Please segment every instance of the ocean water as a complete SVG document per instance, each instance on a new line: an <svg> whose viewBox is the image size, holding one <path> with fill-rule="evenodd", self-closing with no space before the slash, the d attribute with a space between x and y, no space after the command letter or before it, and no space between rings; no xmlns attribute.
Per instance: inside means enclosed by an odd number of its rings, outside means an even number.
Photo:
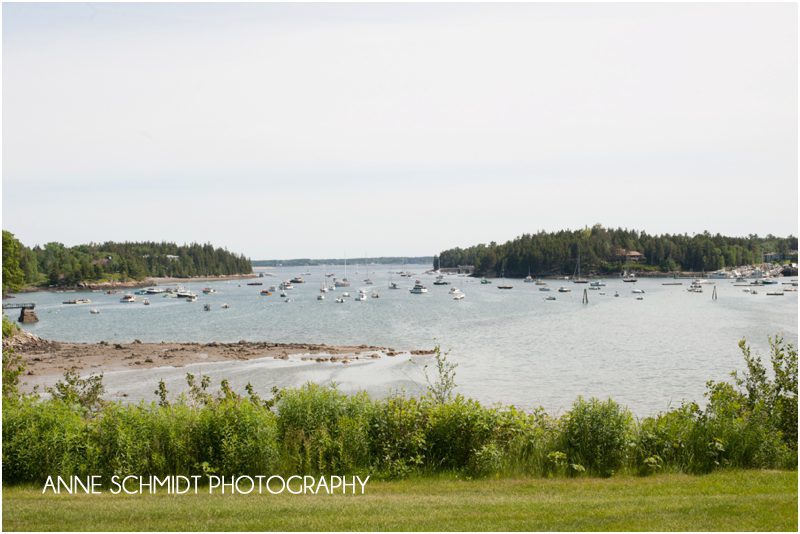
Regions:
<svg viewBox="0 0 800 534"><path fill-rule="evenodd" d="M650 415L686 400L701 401L707 379L724 380L732 370L742 367L737 341L745 336L755 350L767 356L768 336L779 334L796 346L798 317L797 292L787 292L783 297L767 296L765 287L753 296L728 280L716 280L718 300L712 300L712 285L705 285L703 293L688 293L688 279L680 286L663 286L672 279L640 279L636 284L609 277L601 291L587 291L589 304L581 304L585 285L548 279L549 292L539 291L540 286L510 279L513 290L499 290L498 281L484 286L476 279L452 275L446 278L452 285L433 286L434 276L422 274L429 266L405 266L430 289L426 295L409 294L414 280L393 274L403 266L368 266L374 286L364 286L365 266L350 266L348 276L353 286L328 293L324 302L316 299L326 271L344 275L342 267L310 267L305 284L296 284L288 304L276 293L270 297L258 295L261 289L307 271L303 268L264 269L263 287L245 285L249 280L183 284L200 295L196 303L150 295L151 306L119 303L120 295L86 292L20 294L14 302L35 302L40 322L24 329L48 339L80 342L181 341L204 342L264 341L379 345L404 350L441 346L458 365L456 372L457 391L486 403L512 404L529 409L539 405L556 414L566 411L578 395L612 397L639 415ZM272 386L299 385L308 381L335 383L345 391L365 390L376 396L400 390L412 393L424 390L430 357L399 357L360 361L348 365L268 358L239 362L207 363L200 357L193 366L108 372L104 379L111 396L131 400L152 399L156 383L163 378L171 391L180 391L186 371L209 373L216 382L227 377L235 388L250 382L266 395ZM335 297L347 291L354 297L360 287L379 292L381 298L335 303ZM61 301L83 297L92 299L91 305L64 305ZM448 291L453 285L462 289L467 298L455 302ZM203 296L202 287L211 286L218 292ZM401 290L387 289L390 280L400 283ZM561 284L573 290L569 294L555 291ZM633 294L632 289L644 289L644 295ZM202 310L205 303L212 304L211 312ZM88 309L96 308L102 312L93 316ZM545 301L547 294L558 300Z"/></svg>

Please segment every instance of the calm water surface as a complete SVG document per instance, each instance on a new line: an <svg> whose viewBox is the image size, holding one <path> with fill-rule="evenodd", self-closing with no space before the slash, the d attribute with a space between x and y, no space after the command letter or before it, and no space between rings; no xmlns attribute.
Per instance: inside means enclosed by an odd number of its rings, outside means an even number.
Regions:
<svg viewBox="0 0 800 534"><path fill-rule="evenodd" d="M539 291L539 286L513 279L513 290L505 291L470 278L447 276L452 286L433 286L434 277L418 274L430 291L420 296L407 292L414 280L389 274L402 266L370 266L369 273L381 298L337 304L333 299L347 289L354 296L366 277L364 267L348 269L352 286L329 293L323 302L316 299L325 272L342 273L342 267L311 267L305 284L296 284L288 304L281 298L259 296L259 290L306 271L302 268L265 270L264 287L247 286L245 281L183 284L200 295L196 303L150 295L151 306L119 303L119 295L88 292L60 293L43 292L19 296L15 301L34 301L40 322L24 328L47 339L81 342L180 341L210 342L261 341L380 345L401 349L429 348L438 342L458 365L456 379L461 393L488 403L505 403L530 408L541 405L553 412L564 412L578 395L612 397L640 415L653 414L685 399L701 401L707 379L726 379L730 370L742 367L736 341L745 336L754 348L766 355L768 336L778 333L797 344L797 293L788 292L782 297L767 296L764 288L752 296L727 280L716 280L718 299L713 301L711 284L700 294L687 292L688 280L681 286L662 286L667 279L643 279L633 284L610 278L602 291L588 291L589 304L580 304L585 285L548 280L549 293ZM156 382L163 377L172 391L179 391L187 369L209 374L217 381L225 376L239 389L249 381L265 393L274 385L298 385L310 380L323 383L336 382L344 390L364 389L378 396L400 389L415 393L425 388L424 366L431 358L397 357L345 365L265 359L242 362L203 363L183 368L164 368L106 373L105 381L112 396L126 394L128 399L152 399ZM92 299L90 306L62 305L61 301L84 297ZM454 301L448 291L454 284L466 293L464 301ZM400 283L402 290L387 289L390 279ZM205 285L217 289L213 295L199 293ZM637 300L633 288L645 290L644 300ZM429 266L406 266L420 274ZM571 293L555 292L561 284L571 288ZM102 311L98 316L88 313L91 306ZM212 312L203 312L204 303L212 304ZM557 301L544 301L546 295L556 295Z"/></svg>

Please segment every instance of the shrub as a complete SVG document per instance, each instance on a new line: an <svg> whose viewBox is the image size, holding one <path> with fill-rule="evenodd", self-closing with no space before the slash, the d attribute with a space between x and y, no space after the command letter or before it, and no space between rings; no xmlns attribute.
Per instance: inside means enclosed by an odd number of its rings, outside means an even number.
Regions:
<svg viewBox="0 0 800 534"><path fill-rule="evenodd" d="M353 473L367 471L372 462L370 454L371 448L369 426L375 406L366 394L344 395L332 387L308 384L300 388L283 392L277 405L278 413L277 423L278 435L283 445L282 466L286 471L304 473Z"/></svg>
<svg viewBox="0 0 800 534"><path fill-rule="evenodd" d="M610 399L603 401L593 398L587 401L580 397L573 405L572 410L562 418L564 447L569 463L583 466L591 473L609 477L620 468L625 458L632 428L632 418L629 412Z"/></svg>

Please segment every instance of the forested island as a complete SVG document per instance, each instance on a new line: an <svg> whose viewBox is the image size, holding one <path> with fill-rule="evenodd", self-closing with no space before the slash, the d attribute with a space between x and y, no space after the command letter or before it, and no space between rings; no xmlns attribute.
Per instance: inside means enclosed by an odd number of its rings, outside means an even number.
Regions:
<svg viewBox="0 0 800 534"><path fill-rule="evenodd" d="M140 280L150 277L166 277L185 278L199 276L218 276L252 273L251 261L246 257L209 244L194 243L181 245L165 242L118 242L92 243L70 247L53 241L42 246L26 247L11 232L3 230L3 295L27 287L66 287L80 284L112 281L121 282Z"/></svg>
<svg viewBox="0 0 800 534"><path fill-rule="evenodd" d="M343 265L346 262L351 265L365 264L384 264L397 265L405 263L410 264L427 264L433 262L433 256L421 256L417 257L381 257L365 258L367 257L346 259L339 258L323 259L317 259L303 258L283 260L255 260L252 262L253 266L262 267L297 266Z"/></svg>
<svg viewBox="0 0 800 534"><path fill-rule="evenodd" d="M612 273L624 270L671 272L684 271L711 271L744 265L760 264L765 261L797 261L798 239L794 236L783 237L750 235L745 237L730 237L706 232L690 236L686 234L671 234L651 235L642 231L623 229L609 229L596 225L590 228L524 234L503 244L493 242L465 248L455 248L443 251L434 258L434 267L451 268L468 265L474 266L474 275L483 276L503 273L509 277L521 277L531 273L538 276L570 275L575 272L579 256L582 273Z"/></svg>

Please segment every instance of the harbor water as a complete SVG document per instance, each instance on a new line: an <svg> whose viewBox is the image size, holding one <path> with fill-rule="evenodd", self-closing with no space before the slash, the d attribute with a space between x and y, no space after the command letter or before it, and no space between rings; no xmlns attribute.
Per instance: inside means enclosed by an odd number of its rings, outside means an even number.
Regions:
<svg viewBox="0 0 800 534"><path fill-rule="evenodd" d="M310 267L303 283L288 291L289 303L276 292L271 296L259 295L260 290L306 272L306 267L263 269L264 277L251 280L183 283L200 297L195 302L149 294L150 305L120 302L121 293L108 295L103 292L42 292L19 295L15 301L35 302L40 321L23 328L46 339L76 342L129 342L134 341L235 342L240 340L386 346L396 350L429 349L438 344L457 365L456 380L460 393L487 403L513 404L526 409L542 406L552 413L566 412L577 396L612 397L641 416L652 414L687 400L702 403L706 380L727 380L730 372L743 366L737 343L744 336L756 352L768 356L768 337L778 334L797 345L797 292L768 297L767 292L789 286L761 286L755 296L729 280L709 280L700 294L687 291L691 280L650 278L627 284L618 278L607 278L600 291L564 280L546 280L547 286L507 279L513 290L498 289L500 279L483 285L479 279L450 275L445 278L450 285L434 285L435 276L422 274L429 266L404 266L417 275L409 279L396 274L403 266L349 266L351 286L327 293L324 300L316 299L329 271L344 275L342 266ZM201 360L191 366L106 372L104 379L111 397L152 400L157 380L164 379L172 391L179 390L187 371L207 373L217 383L224 377L240 389L249 381L264 394L274 386L299 385L307 381L332 383L346 391L365 390L379 396L402 390L413 394L426 389L426 368L433 358L401 355L373 360L360 360L349 364L267 359L210 363ZM380 296L360 302L352 299L361 287ZM422 295L408 292L417 277L429 290ZM91 298L91 305L67 305L64 300ZM464 300L454 300L449 289L456 286L466 294ZM352 296L342 303L334 301L346 291ZM216 292L206 295L200 290L210 286ZM389 282L396 282L401 289L389 289ZM559 286L569 287L570 292L557 292ZM585 289L589 303L582 304ZM264 286L246 285L256 280ZM364 285L369 277L375 285Z"/></svg>

